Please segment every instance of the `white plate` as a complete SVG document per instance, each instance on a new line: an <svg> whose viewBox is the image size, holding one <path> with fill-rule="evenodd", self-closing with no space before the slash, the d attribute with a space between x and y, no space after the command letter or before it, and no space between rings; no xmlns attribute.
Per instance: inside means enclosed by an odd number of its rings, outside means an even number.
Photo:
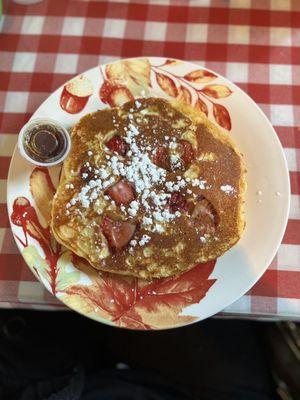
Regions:
<svg viewBox="0 0 300 400"><path fill-rule="evenodd" d="M241 240L215 263L205 264L174 280L158 281L154 291L151 285L145 291L140 282L108 274L97 274L87 265L72 259L72 254L56 248L54 243L38 242L33 234L33 227L38 228L47 236L48 229L42 216L48 210L39 210L30 190L29 182L34 166L26 162L15 149L9 172L7 200L9 215L15 214L10 220L14 235L19 237L23 243L16 239L19 249L32 270L45 286L66 304L81 313L99 321L118 326L141 329L161 329L184 325L206 318L220 311L235 301L250 289L266 270L275 255L284 234L288 216L290 197L289 175L282 147L272 126L263 113L248 95L231 82L214 72L194 64L181 61L171 61L159 58L125 60L89 70L71 84L67 84L55 91L38 109L31 118L53 117L69 129L85 114L110 106L101 101L99 93L101 87L102 99L112 105L117 102L128 97L154 96L170 98L181 94L194 105L198 98L206 104L209 119L226 127L244 156L247 169L246 218L246 228ZM47 180L45 172L35 170L33 179ZM51 178L56 184L59 168L50 169ZM20 198L13 209L14 200L21 196L26 197L32 206ZM103 88L104 77L110 82ZM34 218L35 208L40 222ZM48 251L48 264L44 259ZM27 231L28 243L24 243ZM53 257L58 261L54 267ZM116 86L120 89L117 96Z"/></svg>

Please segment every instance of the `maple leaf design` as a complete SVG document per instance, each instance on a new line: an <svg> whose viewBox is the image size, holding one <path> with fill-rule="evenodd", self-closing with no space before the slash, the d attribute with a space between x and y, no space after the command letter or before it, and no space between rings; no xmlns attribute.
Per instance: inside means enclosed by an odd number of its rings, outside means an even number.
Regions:
<svg viewBox="0 0 300 400"><path fill-rule="evenodd" d="M184 308L190 305L198 303L206 294L216 280L208 278L214 269L215 261L197 265L179 276L155 280L150 283L144 280L107 273L101 273L93 272L93 285L74 285L67 288L68 299L66 300L70 305L75 304L86 312L96 314L113 322L118 326L134 329L161 329L173 326L178 326L195 321L197 317L190 315L181 315ZM79 268L83 269L87 268L82 261Z"/></svg>

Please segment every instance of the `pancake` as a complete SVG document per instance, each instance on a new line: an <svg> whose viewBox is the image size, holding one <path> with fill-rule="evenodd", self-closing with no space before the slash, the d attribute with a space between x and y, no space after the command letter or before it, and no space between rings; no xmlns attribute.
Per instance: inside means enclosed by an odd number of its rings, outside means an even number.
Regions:
<svg viewBox="0 0 300 400"><path fill-rule="evenodd" d="M78 255L84 258L96 269L148 279L166 277L178 274L191 268L197 263L215 259L232 247L241 237L245 224L243 206L243 199L245 188L245 170L241 155L230 137L207 119L205 115L182 103L153 98L131 101L118 108L106 109L84 116L71 131L72 149L64 164L60 182L52 203L51 228L56 240Z"/></svg>

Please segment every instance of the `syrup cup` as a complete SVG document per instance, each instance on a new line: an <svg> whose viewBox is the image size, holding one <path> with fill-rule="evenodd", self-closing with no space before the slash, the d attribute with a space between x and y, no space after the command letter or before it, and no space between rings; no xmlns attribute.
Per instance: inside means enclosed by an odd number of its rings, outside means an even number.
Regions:
<svg viewBox="0 0 300 400"><path fill-rule="evenodd" d="M63 162L69 153L71 146L71 141L70 136L66 128L56 120L48 118L36 118L31 120L23 126L19 134L18 139L18 148L20 153L22 157L34 165L46 167L51 167L59 164ZM53 161L39 161L34 159L26 150L24 145L24 141L26 136L31 130L43 125L47 125L59 131L63 136L64 144L62 151L56 156L55 156Z"/></svg>

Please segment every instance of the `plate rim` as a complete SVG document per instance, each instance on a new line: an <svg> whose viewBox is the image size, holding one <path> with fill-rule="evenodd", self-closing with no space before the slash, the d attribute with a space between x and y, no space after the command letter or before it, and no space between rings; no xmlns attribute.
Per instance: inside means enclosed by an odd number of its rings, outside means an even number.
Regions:
<svg viewBox="0 0 300 400"><path fill-rule="evenodd" d="M216 75L228 83L247 98L255 109L260 115L271 130L274 139L282 157L284 166L285 180L287 187L284 215L281 222L280 233L278 237L277 243L269 257L265 267L263 268L239 295L232 300L225 302L221 309L203 317L197 315L195 320L187 323L183 323L175 326L174 325L160 328L154 328L155 331L174 329L185 326L191 325L213 316L221 312L230 305L237 301L249 291L259 280L269 267L271 262L278 251L285 233L289 217L291 198L291 192L290 179L288 165L284 150L274 127L271 122L263 111L253 99L241 88L226 77L216 71L206 67L193 61L183 60L171 57L143 56L136 57L122 58L98 65L76 74L52 91L42 103L36 109L26 123L33 119L36 112L48 100L50 96L61 89L71 80L80 75L85 74L92 70L123 61L140 59L159 60L167 60L169 59L200 68L204 69ZM7 178L6 208L8 213L10 228L12 232L14 240L20 253L28 268L30 269L22 254L21 247L16 239L11 219L9 215L9 203L8 201L13 162L18 151L18 146L16 142L11 158ZM96 318L71 307L56 295L55 298L62 302L65 306L84 316L94 320L120 329L139 330L131 328L117 326L107 319L99 316ZM46 290L48 290L36 274L32 271L33 274ZM144 331L151 331L149 328ZM202 300L196 304L199 304Z"/></svg>

